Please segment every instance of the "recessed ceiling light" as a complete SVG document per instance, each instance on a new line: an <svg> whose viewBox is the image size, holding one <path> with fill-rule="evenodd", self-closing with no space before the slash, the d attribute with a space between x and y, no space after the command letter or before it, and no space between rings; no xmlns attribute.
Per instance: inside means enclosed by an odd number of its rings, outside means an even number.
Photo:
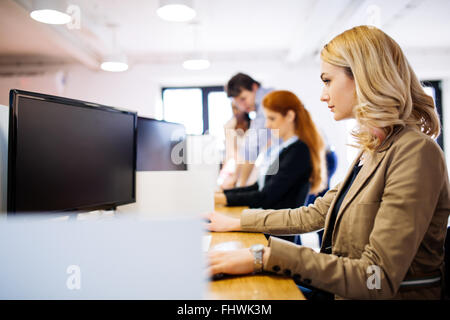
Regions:
<svg viewBox="0 0 450 320"><path fill-rule="evenodd" d="M112 72L122 72L128 70L128 64L122 62L110 61L104 61L106 62L102 62L101 67L102 70Z"/></svg>
<svg viewBox="0 0 450 320"><path fill-rule="evenodd" d="M102 70L112 72L122 72L128 70L129 67L127 61L126 57L122 54L114 54L106 57L100 66Z"/></svg>
<svg viewBox="0 0 450 320"><path fill-rule="evenodd" d="M183 65L184 68L188 70L202 70L206 69L210 67L210 63L209 60L205 59L188 59L190 60L185 60L182 65Z"/></svg>
<svg viewBox="0 0 450 320"><path fill-rule="evenodd" d="M157 10L157 15L162 19L167 21L176 22L183 22L191 20L197 15L192 5L192 1L186 0L161 0L159 8Z"/></svg>
<svg viewBox="0 0 450 320"><path fill-rule="evenodd" d="M35 10L30 13L31 18L39 22L49 24L66 24L70 22L71 20L71 16L65 13L55 10L49 9L45 9L43 10Z"/></svg>
<svg viewBox="0 0 450 320"><path fill-rule="evenodd" d="M65 12L67 8L66 5L66 1L59 1L37 0L33 0L32 3L32 11L30 14L31 18L39 22L49 24L68 24L71 20L71 16Z"/></svg>

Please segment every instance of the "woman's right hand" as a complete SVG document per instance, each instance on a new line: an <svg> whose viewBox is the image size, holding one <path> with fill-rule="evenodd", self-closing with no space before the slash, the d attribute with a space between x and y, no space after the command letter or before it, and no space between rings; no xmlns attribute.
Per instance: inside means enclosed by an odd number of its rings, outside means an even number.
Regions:
<svg viewBox="0 0 450 320"><path fill-rule="evenodd" d="M240 220L239 218L234 218L215 212L211 212L204 217L209 220L209 223L206 223L206 229L210 231L220 232L235 231L241 231Z"/></svg>
<svg viewBox="0 0 450 320"><path fill-rule="evenodd" d="M220 186L222 190L226 190L231 189L235 187L237 181L235 175L233 174L234 175L227 176L224 180L224 181L221 186Z"/></svg>

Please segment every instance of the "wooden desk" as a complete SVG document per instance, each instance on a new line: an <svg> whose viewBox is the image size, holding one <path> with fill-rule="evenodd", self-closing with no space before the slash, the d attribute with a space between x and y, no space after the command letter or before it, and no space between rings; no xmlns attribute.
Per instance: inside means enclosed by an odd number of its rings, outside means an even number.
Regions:
<svg viewBox="0 0 450 320"><path fill-rule="evenodd" d="M241 300L304 300L305 298L292 279L292 278L273 275L245 275L229 277L210 282L206 299ZM254 244L260 243L260 244L268 245L265 236L261 233L233 232L210 232L211 237L210 249L218 244L226 242L238 242L241 247L249 247ZM239 217L241 212L248 207L230 207L216 206L216 211L235 217Z"/></svg>

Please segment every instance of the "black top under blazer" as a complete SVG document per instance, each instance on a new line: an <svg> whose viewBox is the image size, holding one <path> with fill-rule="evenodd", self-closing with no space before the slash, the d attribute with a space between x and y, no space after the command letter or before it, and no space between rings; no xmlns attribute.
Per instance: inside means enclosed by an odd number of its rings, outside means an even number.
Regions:
<svg viewBox="0 0 450 320"><path fill-rule="evenodd" d="M309 149L304 142L298 140L282 150L278 157L279 165L278 172L274 175L266 175L263 189L259 191L258 182L250 186L224 190L228 206L248 206L251 208L278 209L297 208L304 205L310 188L309 180L312 169ZM268 173L276 163L269 167Z"/></svg>

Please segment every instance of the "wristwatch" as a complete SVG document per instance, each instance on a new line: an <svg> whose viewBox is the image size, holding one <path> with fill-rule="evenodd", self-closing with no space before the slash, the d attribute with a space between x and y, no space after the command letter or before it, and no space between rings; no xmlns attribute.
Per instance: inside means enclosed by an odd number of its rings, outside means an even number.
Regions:
<svg viewBox="0 0 450 320"><path fill-rule="evenodd" d="M252 246L251 245L250 250L254 256L254 271L255 273L259 273L262 272L263 268L263 259L264 245L260 244L256 244Z"/></svg>

